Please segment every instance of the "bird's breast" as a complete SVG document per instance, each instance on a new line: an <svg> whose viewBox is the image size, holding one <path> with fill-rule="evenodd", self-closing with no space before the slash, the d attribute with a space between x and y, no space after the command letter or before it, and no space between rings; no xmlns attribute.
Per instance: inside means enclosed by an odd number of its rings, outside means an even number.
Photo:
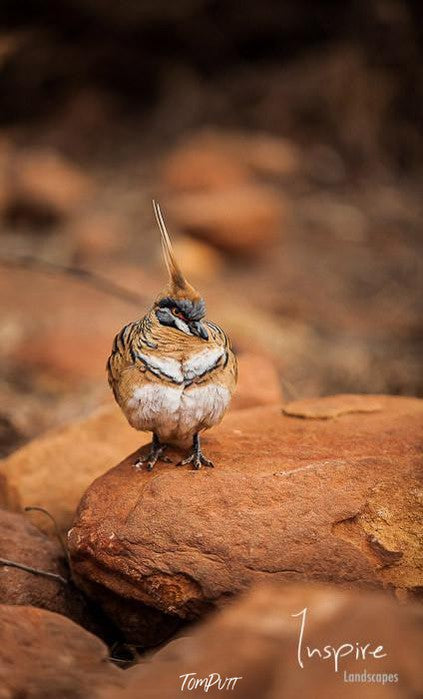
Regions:
<svg viewBox="0 0 423 699"><path fill-rule="evenodd" d="M195 433L213 426L221 421L231 398L231 385L226 379L228 357L227 348L219 346L208 346L187 356L179 358L154 352L137 351L136 356L137 364L144 366L144 371L139 371L134 364L129 373L122 374L122 381L117 390L118 401L130 424L136 429L155 432L161 441L182 444L187 443Z"/></svg>
<svg viewBox="0 0 423 699"><path fill-rule="evenodd" d="M137 429L155 432L161 441L182 444L187 443L196 432L207 429L220 422L225 412L231 397L230 391L224 386L210 382L205 385L175 386L156 382L146 384L135 388L125 407L125 412L131 425Z"/></svg>

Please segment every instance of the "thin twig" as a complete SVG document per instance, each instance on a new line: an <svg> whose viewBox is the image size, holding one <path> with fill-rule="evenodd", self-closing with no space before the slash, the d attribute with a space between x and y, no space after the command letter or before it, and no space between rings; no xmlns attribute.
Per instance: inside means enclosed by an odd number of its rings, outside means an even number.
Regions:
<svg viewBox="0 0 423 699"><path fill-rule="evenodd" d="M24 512L30 512L35 511L40 512L44 514L49 517L53 524L57 538L60 544L66 559L70 568L70 558L68 549L62 535L60 531L56 520L50 512L44 508L39 506L28 506L24 508Z"/></svg>
<svg viewBox="0 0 423 699"><path fill-rule="evenodd" d="M21 255L14 257L0 256L0 264L5 266L22 268L23 269L34 269L49 274L60 274L70 276L82 283L97 289L103 293L110 295L137 306L145 302L145 298L94 272L76 267L63 265L45 260L29 255Z"/></svg>
<svg viewBox="0 0 423 699"><path fill-rule="evenodd" d="M16 568L33 574L42 576L57 580L63 584L67 585L68 581L60 575L58 574L34 568L30 566L6 559L0 558L0 565Z"/></svg>

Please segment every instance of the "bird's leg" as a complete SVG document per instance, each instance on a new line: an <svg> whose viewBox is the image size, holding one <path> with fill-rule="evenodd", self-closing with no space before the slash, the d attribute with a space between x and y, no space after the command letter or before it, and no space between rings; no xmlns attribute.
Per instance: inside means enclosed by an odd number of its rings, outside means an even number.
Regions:
<svg viewBox="0 0 423 699"><path fill-rule="evenodd" d="M169 463L172 461L162 453L167 449L167 444L161 444L157 436L154 432L152 442L149 453L146 458L142 458L138 457L136 461L133 465L135 469L139 470L146 461L147 463L147 470L151 471L158 460Z"/></svg>
<svg viewBox="0 0 423 699"><path fill-rule="evenodd" d="M192 453L186 458L177 464L179 466L186 465L191 463L196 470L200 469L202 465L209 467L214 467L213 462L209 460L202 454L200 442L200 437L198 433L195 433L193 440L193 444Z"/></svg>

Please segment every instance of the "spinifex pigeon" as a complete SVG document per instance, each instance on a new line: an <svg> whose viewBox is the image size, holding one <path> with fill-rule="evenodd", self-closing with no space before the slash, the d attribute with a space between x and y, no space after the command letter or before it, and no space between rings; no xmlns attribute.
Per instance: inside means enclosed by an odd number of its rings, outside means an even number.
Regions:
<svg viewBox="0 0 423 699"><path fill-rule="evenodd" d="M131 425L137 429L154 433L146 469L151 470L159 459L169 461L163 454L168 443L180 446L192 445L191 454L177 465L192 464L195 469L214 465L201 452L200 433L221 421L234 391L237 378L237 363L228 338L224 331L211 321L204 320L206 310L204 301L199 294L186 280L177 264L159 205L153 202L153 207L160 231L164 257L169 275L169 283L144 317L128 324L116 335L107 367L109 382L117 402ZM138 459L135 464L138 469L144 461Z"/></svg>

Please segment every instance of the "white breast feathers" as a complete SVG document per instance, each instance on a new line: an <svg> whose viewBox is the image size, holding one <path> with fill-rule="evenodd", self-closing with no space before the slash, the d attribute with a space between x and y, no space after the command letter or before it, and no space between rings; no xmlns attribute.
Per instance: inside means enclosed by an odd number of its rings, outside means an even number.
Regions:
<svg viewBox="0 0 423 699"><path fill-rule="evenodd" d="M225 353L224 347L216 347L215 348L207 349L199 353L184 361L182 365L182 370L185 381L190 381L206 374L218 365Z"/></svg>
<svg viewBox="0 0 423 699"><path fill-rule="evenodd" d="M131 397L126 403L123 409L131 425L138 429L156 432L161 441L183 444L192 439L193 434L209 428L221 421L231 397L230 391L224 386L210 382L206 385L196 385L194 381L211 371L225 359L225 349L215 347L201 352L181 362L171 358L161 358L144 354L139 356L149 371L168 380L161 382L151 382L135 388Z"/></svg>
<svg viewBox="0 0 423 699"><path fill-rule="evenodd" d="M224 348L219 347L206 349L181 362L173 358L167 357L160 357L139 352L137 356L143 363L147 369L157 376L170 380L174 383L179 385L191 382L195 379L203 376L213 369L219 364L226 352Z"/></svg>
<svg viewBox="0 0 423 699"><path fill-rule="evenodd" d="M125 413L130 424L137 429L156 432L162 442L170 442L178 444L186 444L195 433L211 427L221 421L230 400L230 393L226 387L219 385L210 385L202 387L192 386L188 388L164 385L156 383L134 389L132 398L125 405Z"/></svg>

